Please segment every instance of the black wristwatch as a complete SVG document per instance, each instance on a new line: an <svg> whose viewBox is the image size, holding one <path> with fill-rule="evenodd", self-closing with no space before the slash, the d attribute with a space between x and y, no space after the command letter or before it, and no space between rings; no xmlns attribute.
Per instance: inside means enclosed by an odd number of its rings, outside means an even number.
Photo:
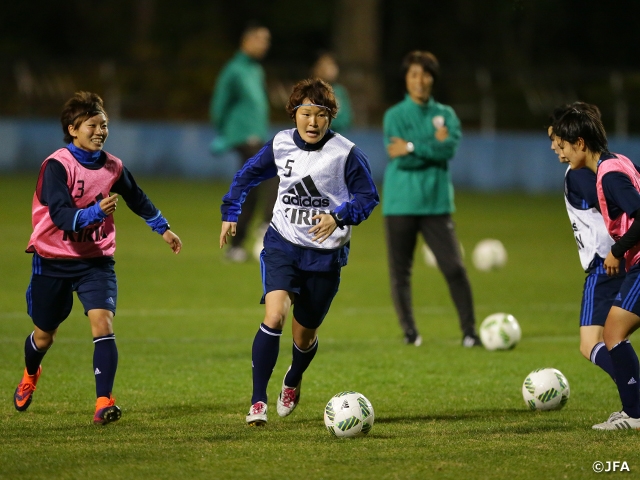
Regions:
<svg viewBox="0 0 640 480"><path fill-rule="evenodd" d="M337 228L343 229L344 228L344 224L343 219L342 219L334 212L330 212L330 214L336 223L336 225L339 227Z"/></svg>

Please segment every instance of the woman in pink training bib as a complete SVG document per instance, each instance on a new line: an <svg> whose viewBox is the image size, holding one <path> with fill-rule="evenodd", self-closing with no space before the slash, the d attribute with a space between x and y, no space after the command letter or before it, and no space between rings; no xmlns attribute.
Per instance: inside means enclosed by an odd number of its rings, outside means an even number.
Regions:
<svg viewBox="0 0 640 480"><path fill-rule="evenodd" d="M640 325L640 222L636 221L640 212L640 175L635 165L627 158L622 155L610 153L604 127L599 118L589 111L571 108L553 123L552 130L557 140L561 159L569 164L571 169L587 168L597 174L596 185L599 206L608 231L614 242L603 263L604 268L609 276L617 276L620 272L621 259L625 260L627 274L604 324L603 338L610 355L615 379L623 409L611 414L607 421L592 426L597 430L640 429L640 414L639 365L638 358L628 338Z"/></svg>
<svg viewBox="0 0 640 480"><path fill-rule="evenodd" d="M143 218L153 231L161 235L177 255L183 246L178 236L170 230L168 222L139 187L120 159L104 151L103 147L108 135L108 118L101 98L94 93L78 92L63 107L61 122L66 146L52 153L41 165L32 204L33 231L26 251L33 254L31 281L26 294L28 312L34 324L34 330L25 341L25 368L23 377L14 394L14 406L19 411L25 411L31 403L42 368L41 361L53 342L59 326L70 315L75 291L91 324L94 347L93 368L96 385L96 406L93 422L102 425L118 420L122 414L112 394L118 359L113 324L117 301L117 282L114 268L115 228L113 216L120 194L132 211Z"/></svg>

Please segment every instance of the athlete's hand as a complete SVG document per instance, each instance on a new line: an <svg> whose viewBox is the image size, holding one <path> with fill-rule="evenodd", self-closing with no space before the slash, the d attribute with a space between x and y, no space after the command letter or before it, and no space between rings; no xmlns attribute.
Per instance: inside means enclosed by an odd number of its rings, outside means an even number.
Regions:
<svg viewBox="0 0 640 480"><path fill-rule="evenodd" d="M312 216L311 220L319 220L318 224L315 225L308 230L308 234L309 233L313 235L312 241L322 243L337 229L337 225L332 215L328 214L320 214Z"/></svg>
<svg viewBox="0 0 640 480"><path fill-rule="evenodd" d="M117 204L118 198L118 194L114 194L100 201L100 207L105 214L109 215L115 212Z"/></svg>
<svg viewBox="0 0 640 480"><path fill-rule="evenodd" d="M222 224L220 236L220 248L223 248L224 245L227 244L227 236L235 236L236 232L237 222L231 222L223 221Z"/></svg>
<svg viewBox="0 0 640 480"><path fill-rule="evenodd" d="M613 255L610 251L606 257L603 265L608 276L612 277L619 275L619 269L621 261L617 258L613 256Z"/></svg>
<svg viewBox="0 0 640 480"><path fill-rule="evenodd" d="M166 230L162 236L166 243L169 244L174 253L176 254L180 253L182 247L182 243L179 237L174 233L170 230Z"/></svg>

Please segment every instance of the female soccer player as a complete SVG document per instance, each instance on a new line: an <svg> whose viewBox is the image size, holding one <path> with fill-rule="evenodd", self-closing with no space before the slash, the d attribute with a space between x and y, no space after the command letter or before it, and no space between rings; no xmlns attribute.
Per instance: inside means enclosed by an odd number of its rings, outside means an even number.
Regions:
<svg viewBox="0 0 640 480"><path fill-rule="evenodd" d="M573 170L568 166L565 175L565 203L578 249L582 266L587 275L584 283L580 316L580 351L584 357L602 369L613 379L615 376L610 357L603 340L604 325L608 314L625 277L623 272L614 277L607 276L603 263L614 242L607 230L602 216L599 210L595 173L586 168ZM587 110L600 119L600 111L596 106L582 102L576 102L571 105L564 105L555 109L550 118L551 124L548 128L548 134L551 141L551 148L558 156L560 162L566 163L567 159L561 155L552 126L564 113L571 109Z"/></svg>
<svg viewBox="0 0 640 480"><path fill-rule="evenodd" d="M267 386L277 361L283 326L292 306L293 357L277 401L277 413L283 417L289 415L299 403L302 376L316 354L318 346L317 332L339 287L341 267L347 264L352 225L357 225L367 218L379 201L366 155L349 140L330 130L331 121L337 114L337 105L333 91L329 84L319 79L298 81L291 94L286 108L296 127L281 131L236 173L228 192L223 198L220 249L227 243L227 237L235 235L237 221L243 201L250 189L268 178L279 176L279 189L270 226L265 235L261 263L265 315L254 339L252 350L253 384L252 404L246 419L248 425L264 425L267 421Z"/></svg>
<svg viewBox="0 0 640 480"><path fill-rule="evenodd" d="M607 421L592 426L598 430L640 429L640 392L638 388L639 374L638 358L628 338L640 325L640 277L640 222L634 221L640 211L640 175L631 161L622 155L609 153L605 130L600 119L591 112L573 108L562 115L552 126L562 159L566 161L572 170L587 168L598 175L596 185L600 209L608 231L615 241L602 264L609 277L619 275L622 258L628 271L605 322L603 338L611 358L615 379L622 405L622 411L612 413Z"/></svg>
<svg viewBox="0 0 640 480"><path fill-rule="evenodd" d="M34 330L25 341L25 371L14 395L14 406L19 411L25 411L30 405L41 371L41 361L53 343L59 326L70 315L75 290L91 325L94 345L93 369L95 377L97 402L93 422L102 425L118 420L122 414L111 393L119 359L112 325L117 303L117 283L114 269L115 231L113 215L120 194L132 211L145 219L146 223L167 242L175 254L180 252L182 244L178 236L170 230L167 221L139 187L121 160L102 150L108 135L108 117L101 98L94 93L78 92L62 107L61 122L66 146L52 153L42 164L32 204L33 231L26 251L33 254L31 281L26 294L28 312L34 324Z"/></svg>

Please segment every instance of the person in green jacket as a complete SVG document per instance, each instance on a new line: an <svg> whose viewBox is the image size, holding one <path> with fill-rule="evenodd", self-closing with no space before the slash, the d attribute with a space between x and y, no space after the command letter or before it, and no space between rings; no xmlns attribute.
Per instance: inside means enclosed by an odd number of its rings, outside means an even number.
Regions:
<svg viewBox="0 0 640 480"><path fill-rule="evenodd" d="M437 102L431 95L433 85L439 74L439 62L431 52L413 51L404 58L403 63L407 92L404 100L386 110L383 121L384 141L390 160L385 170L382 202L390 275L392 300L407 344L419 346L422 341L414 319L411 294L411 272L418 233L422 235L426 243L433 252L439 267L446 279L450 293L458 313L460 325L463 335L462 346L470 347L482 345L475 330L475 317L471 287L462 258L451 215L455 211L453 189L448 164L456 152L461 136L460 122L452 108Z"/></svg>
<svg viewBox="0 0 640 480"><path fill-rule="evenodd" d="M318 55L311 69L312 76L319 78L327 82L332 86L339 108L337 116L332 120L331 129L338 132L343 133L351 127L353 120L353 113L349 93L345 87L337 82L340 70L335 56L331 52L321 51Z"/></svg>
<svg viewBox="0 0 640 480"><path fill-rule="evenodd" d="M210 118L218 133L211 145L212 154L219 154L233 148L239 155L239 169L250 158L257 154L268 138L269 114L269 102L266 91L264 70L260 63L270 47L270 31L264 26L252 24L245 29L241 38L240 49L235 55L223 68L216 83L210 105ZM248 255L243 245L260 196L264 197L263 221L258 230L256 248L262 249L262 238L270 222L273 208L277 194L277 182L267 181L254 189L244 202L243 213L239 218L235 237L232 238L231 247L226 254L229 260L237 262L247 261Z"/></svg>

